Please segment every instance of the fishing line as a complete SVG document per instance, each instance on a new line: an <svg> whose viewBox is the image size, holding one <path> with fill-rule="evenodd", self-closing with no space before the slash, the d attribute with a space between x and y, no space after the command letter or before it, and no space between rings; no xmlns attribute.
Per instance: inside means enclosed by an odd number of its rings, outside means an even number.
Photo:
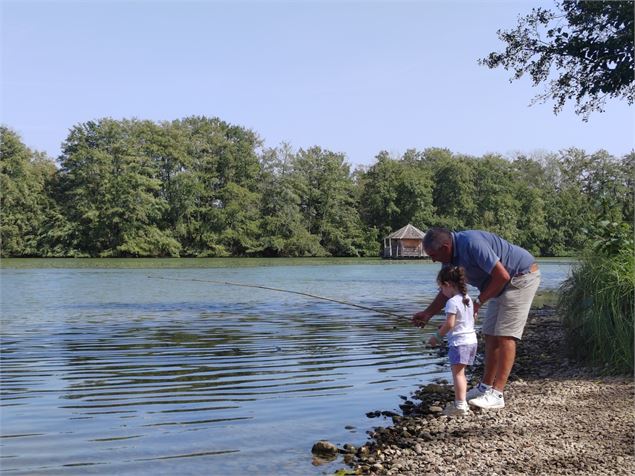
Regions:
<svg viewBox="0 0 635 476"><path fill-rule="evenodd" d="M399 318L403 319L407 317L392 312L374 308L326 297L303 292L252 284L239 283L227 281L223 281L207 280L191 278L168 278L156 276L146 276L151 279L158 279L172 281L183 281L208 283L218 285L226 285L252 288L256 288L280 292L290 293L327 301L333 302L344 305L358 308Z"/></svg>

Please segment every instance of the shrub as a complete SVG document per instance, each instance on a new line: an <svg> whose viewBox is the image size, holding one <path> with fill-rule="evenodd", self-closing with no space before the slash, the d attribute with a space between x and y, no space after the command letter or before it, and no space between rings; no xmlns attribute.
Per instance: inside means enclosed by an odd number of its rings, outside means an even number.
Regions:
<svg viewBox="0 0 635 476"><path fill-rule="evenodd" d="M634 369L634 328L635 258L631 228L630 233L626 233L617 242L614 233L607 235L606 239L601 238L595 241L592 247L583 253L578 264L574 266L571 276L561 285L558 307L568 334L569 346L574 356L593 365L603 365L609 373L632 373Z"/></svg>

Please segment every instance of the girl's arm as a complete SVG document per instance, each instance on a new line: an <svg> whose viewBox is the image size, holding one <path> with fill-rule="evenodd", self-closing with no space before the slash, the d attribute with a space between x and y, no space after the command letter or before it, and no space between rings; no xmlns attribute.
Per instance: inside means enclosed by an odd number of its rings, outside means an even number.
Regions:
<svg viewBox="0 0 635 476"><path fill-rule="evenodd" d="M429 345L434 346L438 345L442 342L442 337L446 335L455 327L456 321L456 314L446 314L446 321L441 325L439 329L429 340Z"/></svg>
<svg viewBox="0 0 635 476"><path fill-rule="evenodd" d="M443 309L448 299L443 293L439 292L431 304L424 310L417 313L413 316L412 323L416 326L420 327L424 327L433 316Z"/></svg>
<svg viewBox="0 0 635 476"><path fill-rule="evenodd" d="M448 333L455 327L456 321L456 314L447 314L446 316L446 320L439 329L439 332L438 330L440 336L444 336Z"/></svg>

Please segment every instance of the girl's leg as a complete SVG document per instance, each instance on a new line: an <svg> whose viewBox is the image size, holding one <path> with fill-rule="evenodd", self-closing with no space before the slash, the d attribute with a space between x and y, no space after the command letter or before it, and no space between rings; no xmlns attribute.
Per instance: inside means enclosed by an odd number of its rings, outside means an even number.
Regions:
<svg viewBox="0 0 635 476"><path fill-rule="evenodd" d="M451 369L453 377L453 381L455 394L455 401L465 401L466 399L467 383L465 373L464 371L466 366L465 364L452 364Z"/></svg>

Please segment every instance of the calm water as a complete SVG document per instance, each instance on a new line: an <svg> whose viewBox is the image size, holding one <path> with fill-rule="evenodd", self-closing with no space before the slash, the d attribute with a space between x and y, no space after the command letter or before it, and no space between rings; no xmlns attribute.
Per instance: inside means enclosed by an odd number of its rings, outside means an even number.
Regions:
<svg viewBox="0 0 635 476"><path fill-rule="evenodd" d="M1 272L2 347L0 468L6 474L264 474L325 474L344 465L340 462L316 467L311 464L311 445L319 439L356 444L366 441L366 431L387 421L366 418L366 411L398 409L401 395L408 395L419 384L449 377L444 360L422 346L427 332L412 327L408 320L291 294L173 279L221 280L263 285L316 294L408 316L423 307L435 293L434 279L439 265L427 263L390 263L377 261L273 260L170 260L114 262L118 269L97 268L107 261L83 260L80 268L64 268L70 261L3 261ZM543 289L556 287L568 273L569 262L542 262Z"/></svg>

